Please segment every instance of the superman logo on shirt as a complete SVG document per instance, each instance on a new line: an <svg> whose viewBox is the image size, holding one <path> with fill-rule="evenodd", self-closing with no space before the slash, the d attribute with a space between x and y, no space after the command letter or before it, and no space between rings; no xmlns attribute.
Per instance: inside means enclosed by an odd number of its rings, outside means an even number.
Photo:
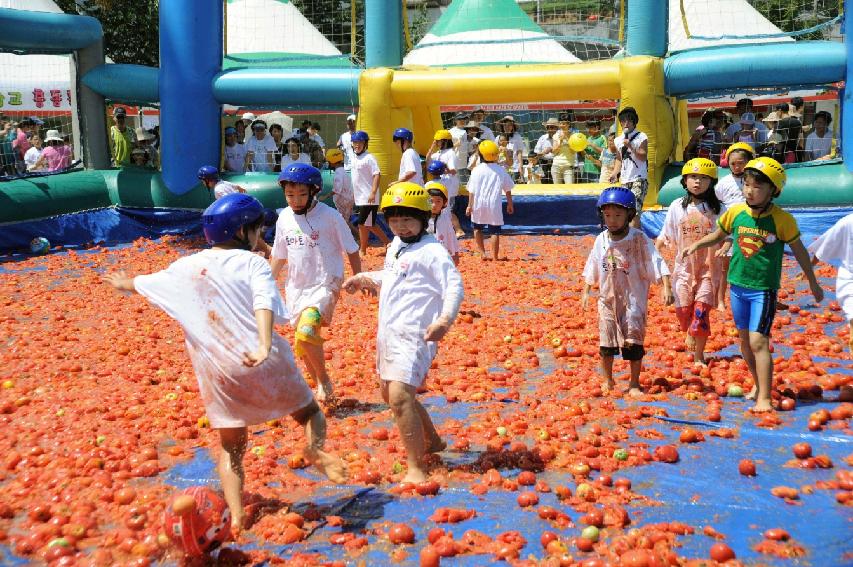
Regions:
<svg viewBox="0 0 853 567"><path fill-rule="evenodd" d="M738 245L742 254L745 259L749 259L759 251L765 245L765 240L759 236L749 235L740 235L738 238Z"/></svg>

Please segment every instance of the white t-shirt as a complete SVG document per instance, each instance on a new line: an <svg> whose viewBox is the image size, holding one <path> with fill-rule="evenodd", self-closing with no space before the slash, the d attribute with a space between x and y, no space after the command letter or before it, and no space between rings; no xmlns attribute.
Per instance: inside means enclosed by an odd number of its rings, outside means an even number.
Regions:
<svg viewBox="0 0 853 567"><path fill-rule="evenodd" d="M309 155L301 152L296 160L293 159L290 154L283 154L281 161L281 168L282 170L286 167L292 164L297 163L301 163L309 165L312 165Z"/></svg>
<svg viewBox="0 0 853 567"><path fill-rule="evenodd" d="M276 224L276 234L271 256L275 259L287 259L288 271L285 292L287 307L291 314L291 324L296 324L302 311L310 306L318 308L325 323L330 323L343 280L344 264L343 255L357 252L359 248L342 216L335 210L322 203L317 203L304 215L296 215L290 207L283 210Z"/></svg>
<svg viewBox="0 0 853 567"><path fill-rule="evenodd" d="M832 133L827 130L822 138L817 135L817 132L813 132L806 137L805 148L806 156L812 161L831 154L832 142Z"/></svg>
<svg viewBox="0 0 853 567"><path fill-rule="evenodd" d="M429 220L427 231L435 236L438 241L445 247L451 256L459 252L459 246L457 237L451 221L451 214L449 208L445 207L441 212L437 219L432 214Z"/></svg>
<svg viewBox="0 0 853 567"><path fill-rule="evenodd" d="M354 203L354 197L351 176L343 167L337 167L334 172L333 185L333 192L335 196L335 203L339 199L343 202Z"/></svg>
<svg viewBox="0 0 853 567"><path fill-rule="evenodd" d="M225 166L226 171L243 173L245 171L245 167L246 148L245 144L236 143L232 146L228 146L227 143L224 148Z"/></svg>
<svg viewBox="0 0 853 567"><path fill-rule="evenodd" d="M621 160L621 172L619 181L623 184L640 179L648 179L648 164L647 159L641 160L636 157L636 150L639 149L642 143L648 140L647 134L634 129L628 137L630 145L633 151L629 151L628 157ZM621 152L625 138L624 132L615 139L614 143L618 152Z"/></svg>
<svg viewBox="0 0 853 567"><path fill-rule="evenodd" d="M553 143L553 137L549 137L548 133L540 136L536 143L534 148L534 152L538 154L542 154L544 158L549 158L553 157L552 149Z"/></svg>
<svg viewBox="0 0 853 567"><path fill-rule="evenodd" d="M745 201L742 190L743 186L743 176L739 177L729 174L718 181L715 187L715 193L717 197L726 208L730 208L734 205Z"/></svg>
<svg viewBox="0 0 853 567"><path fill-rule="evenodd" d="M351 131L346 131L339 138L337 145L344 153L344 168L346 171L350 171L353 158L355 154L351 142Z"/></svg>
<svg viewBox="0 0 853 567"><path fill-rule="evenodd" d="M219 180L214 187L214 195L216 200L226 195L240 192L237 186L234 184L224 180Z"/></svg>
<svg viewBox="0 0 853 567"><path fill-rule="evenodd" d="M456 163L464 167L464 164L467 164L469 155L471 150L469 141L467 139L467 134L464 129L457 127L452 127L449 131L454 142L454 150L456 157ZM456 145L458 141L458 146Z"/></svg>
<svg viewBox="0 0 853 567"><path fill-rule="evenodd" d="M440 182L444 185L448 192L448 198L451 199L458 196L460 181L457 173L445 173L440 176ZM432 160L444 162L448 170L458 170L455 150L451 148L438 152L434 152L431 157Z"/></svg>
<svg viewBox="0 0 853 567"><path fill-rule="evenodd" d="M261 140L253 136L245 144L247 153L253 153L253 156L250 169L256 172L271 172L273 168L273 158L272 153L276 152L277 148L275 143L272 137L268 136Z"/></svg>
<svg viewBox="0 0 853 567"><path fill-rule="evenodd" d="M648 294L651 283L670 273L650 239L640 230L630 227L628 234L621 240L613 242L607 229L599 234L588 257L583 273L585 283L599 286L598 314L599 318L600 345L607 347L624 347L626 343L643 345L645 336Z"/></svg>
<svg viewBox="0 0 853 567"><path fill-rule="evenodd" d="M378 163L373 155L366 151L359 155L353 154L351 174L355 203L357 206L368 205L378 205L379 190L377 190L376 197L372 202L370 198L373 185L373 179L375 175L380 174Z"/></svg>
<svg viewBox="0 0 853 567"><path fill-rule="evenodd" d="M480 123L479 126L482 132L479 137L482 141L487 139L492 141L496 140L495 136L492 130L488 127Z"/></svg>
<svg viewBox="0 0 853 567"><path fill-rule="evenodd" d="M836 290L836 298L841 305L847 321L853 320L853 214L848 214L837 222L833 227L823 234L807 248L821 261L827 262L836 260L840 261L837 273Z"/></svg>
<svg viewBox="0 0 853 567"><path fill-rule="evenodd" d="M437 343L423 340L427 327L442 315L453 321L456 316L464 294L461 277L447 251L434 236L426 234L417 243L405 244L397 236L388 247L383 271L363 274L368 278L381 283L377 338L377 367L382 381L397 381L416 386L423 383L437 350Z"/></svg>
<svg viewBox="0 0 853 567"><path fill-rule="evenodd" d="M480 163L472 172L467 185L467 189L472 199L472 212L471 219L473 223L503 226L502 193L509 193L514 186L514 182L507 172L500 166L494 163Z"/></svg>
<svg viewBox="0 0 853 567"><path fill-rule="evenodd" d="M414 176L407 181L422 185L424 184L422 172L422 166L419 154L414 148L408 148L402 155L401 157L398 180L402 181L405 174L412 172L414 172Z"/></svg>
<svg viewBox="0 0 853 567"><path fill-rule="evenodd" d="M41 156L41 150L33 146L29 148L26 152L24 156L24 162L25 162L27 171L36 171L34 168L38 161Z"/></svg>
<svg viewBox="0 0 853 567"><path fill-rule="evenodd" d="M153 274L138 276L133 280L136 291L177 321L184 330L187 350L199 384L200 395L213 428L245 427L288 415L310 403L313 396L295 364L289 343L274 332L269 358L258 367L247 367L242 363L243 353L254 351L258 346L258 331L254 310L270 309L275 317L286 318L288 314L266 260L248 251L210 249L179 259L164 270Z"/></svg>
<svg viewBox="0 0 853 567"><path fill-rule="evenodd" d="M521 165L523 160L524 144L523 139L518 132L514 132L512 136L509 138L507 146L508 150L512 154L513 163L510 171L517 173L521 171Z"/></svg>

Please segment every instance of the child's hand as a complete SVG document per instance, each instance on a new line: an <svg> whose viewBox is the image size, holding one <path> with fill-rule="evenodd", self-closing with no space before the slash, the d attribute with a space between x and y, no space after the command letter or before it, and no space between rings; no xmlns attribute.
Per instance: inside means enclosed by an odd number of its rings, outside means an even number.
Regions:
<svg viewBox="0 0 853 567"><path fill-rule="evenodd" d="M674 295L670 286L664 286L662 290L662 301L666 307L667 306L674 304Z"/></svg>
<svg viewBox="0 0 853 567"><path fill-rule="evenodd" d="M581 308L585 310L588 306L589 299L589 295L587 292L583 292L581 298Z"/></svg>
<svg viewBox="0 0 853 567"><path fill-rule="evenodd" d="M726 240L715 253L715 257L723 257L727 255L732 246L732 240Z"/></svg>
<svg viewBox="0 0 853 567"><path fill-rule="evenodd" d="M359 275L354 275L349 278L343 283L343 287L348 293L353 294L360 290L367 294L375 297L378 293L378 286L373 282Z"/></svg>
<svg viewBox="0 0 853 567"><path fill-rule="evenodd" d="M424 341L440 341L446 334L449 330L450 326L450 322L444 319L439 318L428 327L424 336Z"/></svg>
<svg viewBox="0 0 853 567"><path fill-rule="evenodd" d="M692 254L696 251L695 247L691 244L690 246L684 249L681 254L680 258L682 261Z"/></svg>
<svg viewBox="0 0 853 567"><path fill-rule="evenodd" d="M128 277L125 271L121 270L120 271L112 273L102 277L102 280L110 284L116 289L124 291L136 291L133 282L133 278Z"/></svg>
<svg viewBox="0 0 853 567"><path fill-rule="evenodd" d="M513 203L508 203L507 206L507 214L513 214L514 212L514 208Z"/></svg>
<svg viewBox="0 0 853 567"><path fill-rule="evenodd" d="M816 303L820 303L824 297L824 293L818 282L814 281L815 282L810 283L810 288L813 295L816 301Z"/></svg>
<svg viewBox="0 0 853 567"><path fill-rule="evenodd" d="M466 216L470 217L472 213L472 208L470 205L466 210Z"/></svg>
<svg viewBox="0 0 853 567"><path fill-rule="evenodd" d="M242 361L245 366L252 367L256 367L262 364L269 356L269 349L261 345L254 353L244 352Z"/></svg>

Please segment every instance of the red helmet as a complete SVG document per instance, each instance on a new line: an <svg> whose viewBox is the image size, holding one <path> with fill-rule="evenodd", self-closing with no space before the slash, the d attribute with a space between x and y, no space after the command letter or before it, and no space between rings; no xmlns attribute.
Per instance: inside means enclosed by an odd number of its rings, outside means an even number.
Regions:
<svg viewBox="0 0 853 567"><path fill-rule="evenodd" d="M230 513L224 500L216 492L206 487L190 487L175 495L166 508L164 514L164 528L171 541L189 557L199 556L218 548L230 535Z"/></svg>

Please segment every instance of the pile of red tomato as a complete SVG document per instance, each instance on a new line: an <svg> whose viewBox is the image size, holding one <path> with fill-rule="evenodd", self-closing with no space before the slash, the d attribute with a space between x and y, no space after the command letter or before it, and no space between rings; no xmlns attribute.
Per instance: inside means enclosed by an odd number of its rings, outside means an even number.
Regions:
<svg viewBox="0 0 853 567"><path fill-rule="evenodd" d="M476 409L465 418L436 419L452 450L485 450L473 465L449 468L436 456L429 484L401 487L405 456L389 410L382 405L375 373L376 299L357 296L342 297L326 342L328 366L342 404L329 414L327 448L345 460L354 483L379 486L398 498L427 498L450 488L472 492L467 509L440 508L399 525L375 523L360 532L346 531L346 520L333 511L308 505L296 513L288 505L309 502L324 483L300 472L303 433L288 417L257 428L246 456L246 502L253 522L246 535L255 543L250 552L233 543L219 555L224 563L277 562L275 546L320 537L319 527L343 529L328 540L356 562L370 547L386 548L390 558L437 566L443 557L478 553L519 564L652 566L737 561L724 536L709 526L691 526L677 521L634 527L628 508L656 504L621 474L649 462L676 463L685 444L702 443L709 436L737 438L737 430L680 427L676 438L657 448L635 438L657 440L663 436L650 425L667 412L649 402L679 400L692 404L698 419L717 422L732 385L748 391L753 383L740 357L716 358L707 367L692 365L672 308L663 306L654 287L650 302L642 399L624 405L602 392L598 375L598 330L594 304L586 312L580 308L581 274L592 237L507 237L502 247L510 261L486 262L464 253L461 264L466 294L461 316L442 343L425 389L444 404L469 403ZM6 264L0 282L0 541L18 556L55 565L145 565L178 556L163 533L163 509L174 489L164 483L162 473L200 450L215 450L219 439L209 428L178 325L139 297L117 293L99 280L101 272L122 269L134 274L160 270L201 243L166 237L156 242L138 241L128 248L70 251ZM790 349L788 356L774 356L776 414L752 419L761 427L786 427L785 413L803 401L841 397L842 401L813 412L807 429L849 436L853 403L846 331L837 303L807 308L795 305L803 293L791 279L779 294L792 307L774 322L774 347ZM497 492L517 492L518 505L542 521L542 542L530 542L512 530L493 536L463 528L482 500ZM837 469L834 479L809 488L832 491L839 506L853 504L851 457L839 463L795 445L790 466ZM756 551L785 557L807 553L782 527L768 531ZM735 345L736 334L729 315L715 312L709 353ZM681 557L677 537L696 532L716 540L708 557ZM741 461L734 443L732 465L746 475L761 475L761 463ZM308 565L329 561L323 555L293 552L287 563ZM806 496L798 488L779 486L772 493L791 502ZM372 249L364 267L377 270L383 261L379 249ZM540 494L555 493L560 507L540 505ZM567 480L551 486L542 473L562 473ZM623 388L626 363L617 360L615 369ZM818 270L825 284L832 284L832 267ZM293 330L281 324L277 330L289 339Z"/></svg>

